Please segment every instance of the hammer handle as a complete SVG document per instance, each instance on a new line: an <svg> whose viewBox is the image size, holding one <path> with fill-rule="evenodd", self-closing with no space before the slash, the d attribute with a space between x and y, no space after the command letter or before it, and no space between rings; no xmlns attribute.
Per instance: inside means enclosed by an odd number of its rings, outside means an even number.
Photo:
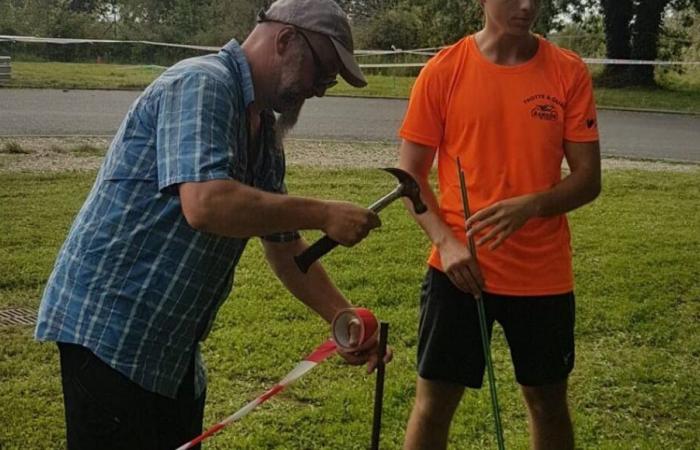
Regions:
<svg viewBox="0 0 700 450"><path fill-rule="evenodd" d="M400 186L391 192L378 200L367 208L373 211L373 212L378 213L395 200L400 197Z"/></svg>
<svg viewBox="0 0 700 450"><path fill-rule="evenodd" d="M338 242L332 239L326 235L314 243L300 254L294 257L295 262L302 273L307 273L311 265L317 260L329 252L338 245Z"/></svg>

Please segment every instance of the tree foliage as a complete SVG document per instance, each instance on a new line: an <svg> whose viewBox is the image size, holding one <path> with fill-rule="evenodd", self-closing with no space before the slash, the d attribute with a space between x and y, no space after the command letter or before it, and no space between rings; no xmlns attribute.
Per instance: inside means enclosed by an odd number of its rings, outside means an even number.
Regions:
<svg viewBox="0 0 700 450"><path fill-rule="evenodd" d="M0 34L103 39L145 40L218 46L234 37L242 41L254 25L256 12L262 7L271 4L270 0L0 0ZM692 8L700 11L700 0L540 0L541 10L535 29L539 34L548 35L550 31L563 28L590 33L598 33L604 29L607 55L617 59L655 59L660 55L681 54L689 39L687 33L698 20L698 14L685 14ZM351 15L358 47L378 49L432 47L450 44L483 26L483 15L478 0L336 0ZM26 46L21 49L34 55L61 60L75 60L96 58L124 61L145 61L164 63L188 55L187 51L139 46ZM654 72L651 66L608 66L604 80L625 84L653 84ZM8 44L0 44L0 51L4 51ZM675 23L674 27L664 26L668 22Z"/></svg>
<svg viewBox="0 0 700 450"><path fill-rule="evenodd" d="M0 34L95 39L143 40L217 46L222 45L232 38L243 39L255 24L256 12L267 2L263 0L113 0L106 1L85 0L0 0ZM11 44L0 44L0 52L14 51L34 57L71 61L99 59L124 62L137 61L166 64L199 52L166 48L157 48L134 45L83 45L75 46L14 44L10 50L5 50Z"/></svg>
<svg viewBox="0 0 700 450"><path fill-rule="evenodd" d="M580 19L575 11L600 10L603 16L606 41L607 57L615 59L657 60L662 49L660 45L664 36L671 31L664 26L669 17L692 8L700 11L700 0L560 0L562 8L573 12L574 19ZM654 65L607 65L599 81L603 84L611 86L656 86ZM674 46L673 52L676 56L682 52L682 46Z"/></svg>

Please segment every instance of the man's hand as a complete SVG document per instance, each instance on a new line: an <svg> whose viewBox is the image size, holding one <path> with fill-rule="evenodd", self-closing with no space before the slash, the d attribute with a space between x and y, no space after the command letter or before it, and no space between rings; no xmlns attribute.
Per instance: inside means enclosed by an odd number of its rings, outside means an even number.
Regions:
<svg viewBox="0 0 700 450"><path fill-rule="evenodd" d="M372 373L376 368L379 362L379 357L378 353L379 347L379 342L376 336L372 338L360 345L358 345L360 339L361 327L359 320L353 318L348 325L350 349L343 349L338 346L338 354L342 357L351 365L358 365L367 364L367 373ZM393 353L390 347L387 346L386 353L384 360L385 365L393 359Z"/></svg>
<svg viewBox="0 0 700 450"><path fill-rule="evenodd" d="M475 296L480 294L484 285L484 280L475 259L465 244L464 244L449 234L444 243L438 246L439 253L443 270L454 285L464 292L469 293Z"/></svg>
<svg viewBox="0 0 700 450"><path fill-rule="evenodd" d="M380 226L381 222L378 215L369 209L363 208L350 203L344 202L328 201L327 205L325 225L322 230L332 239L344 246L352 246L358 243L368 235L369 231Z"/></svg>
<svg viewBox="0 0 700 450"><path fill-rule="evenodd" d="M537 215L537 203L536 205L537 194L530 194L512 198L501 201L481 210L469 218L467 222L467 226L470 237L490 227L489 231L477 241L476 245L481 246L491 241L489 248L494 251L497 248L512 234L519 229L530 219Z"/></svg>

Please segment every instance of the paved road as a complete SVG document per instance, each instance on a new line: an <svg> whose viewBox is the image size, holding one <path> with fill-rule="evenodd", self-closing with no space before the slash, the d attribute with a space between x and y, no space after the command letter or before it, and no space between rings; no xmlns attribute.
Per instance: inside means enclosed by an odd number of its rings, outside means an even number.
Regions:
<svg viewBox="0 0 700 450"><path fill-rule="evenodd" d="M113 135L129 106L140 93L129 91L81 91L0 89L0 136L15 135ZM628 157L700 162L700 116L608 111L598 113L604 154ZM403 100L368 99L329 97L310 100L305 107L293 136L304 138L325 138L341 140L373 140L377 141L396 140L395 135L407 103Z"/></svg>

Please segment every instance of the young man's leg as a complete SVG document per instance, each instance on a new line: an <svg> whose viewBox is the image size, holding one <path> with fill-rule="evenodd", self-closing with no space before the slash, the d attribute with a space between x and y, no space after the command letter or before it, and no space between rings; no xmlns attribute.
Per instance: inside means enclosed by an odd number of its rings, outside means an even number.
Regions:
<svg viewBox="0 0 700 450"><path fill-rule="evenodd" d="M404 446L404 450L440 450L446 448L449 429L455 411L466 387L478 388L482 385L485 366L476 304L473 297L458 290L443 272L431 268L426 275L421 295L421 311L418 348L418 378L415 404L409 422ZM487 321L490 335L493 319L487 308Z"/></svg>
<svg viewBox="0 0 700 450"><path fill-rule="evenodd" d="M574 444L573 429L569 413L567 401L567 385L566 381L562 383L545 386L522 386L522 390L528 410L532 449L537 450L573 450Z"/></svg>
<svg viewBox="0 0 700 450"><path fill-rule="evenodd" d="M404 450L438 450L447 448L448 433L452 418L462 396L465 387L456 384L427 380L419 377L417 383L416 397L413 409L408 423L404 446Z"/></svg>
<svg viewBox="0 0 700 450"><path fill-rule="evenodd" d="M573 429L567 403L567 379L574 366L575 353L574 347L575 303L573 292L567 294L536 297L508 297L502 296L501 300L504 307L497 319L502 325L510 348L517 380L521 386L528 412L532 446L533 450L544 450L548 449L565 450L573 449L574 442Z"/></svg>

